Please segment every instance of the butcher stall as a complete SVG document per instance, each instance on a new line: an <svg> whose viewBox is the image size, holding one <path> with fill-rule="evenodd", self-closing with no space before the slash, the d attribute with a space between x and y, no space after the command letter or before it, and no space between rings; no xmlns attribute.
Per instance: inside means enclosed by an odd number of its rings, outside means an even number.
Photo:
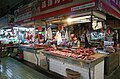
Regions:
<svg viewBox="0 0 120 79"><path fill-rule="evenodd" d="M71 73L72 72L73 72L71 78L89 79L104 79L104 57L107 55L95 53L94 52L92 49L76 48L78 49L60 49L48 48L40 51L47 57L48 62L49 70L57 73L61 75L66 77L70 77ZM73 74L73 73L77 73L78 74ZM79 76L76 75L80 74L79 75ZM71 71L68 71L69 70Z"/></svg>

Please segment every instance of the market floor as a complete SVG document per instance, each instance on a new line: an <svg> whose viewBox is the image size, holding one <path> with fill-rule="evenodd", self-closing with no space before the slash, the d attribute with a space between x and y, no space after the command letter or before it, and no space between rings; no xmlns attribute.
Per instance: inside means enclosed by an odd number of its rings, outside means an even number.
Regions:
<svg viewBox="0 0 120 79"><path fill-rule="evenodd" d="M25 65L20 62L19 62L16 60L12 58L8 57L4 58L1 59L0 70L0 79L52 79L44 75L39 72L38 72L35 70Z"/></svg>
<svg viewBox="0 0 120 79"><path fill-rule="evenodd" d="M8 57L4 58L1 59L0 68L0 79L53 79L49 77L31 68L16 60L12 58ZM120 66L112 75L107 78L104 79L120 79ZM56 79L58 79L57 77Z"/></svg>

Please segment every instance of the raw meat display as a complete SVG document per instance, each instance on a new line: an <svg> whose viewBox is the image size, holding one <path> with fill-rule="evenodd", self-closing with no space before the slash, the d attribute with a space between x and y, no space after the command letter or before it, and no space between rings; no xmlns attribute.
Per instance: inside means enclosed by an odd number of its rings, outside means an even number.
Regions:
<svg viewBox="0 0 120 79"><path fill-rule="evenodd" d="M72 51L67 49L62 49L62 52L65 52L72 53Z"/></svg>
<svg viewBox="0 0 120 79"><path fill-rule="evenodd" d="M21 46L29 47L33 48L34 46L34 44L22 44Z"/></svg>
<svg viewBox="0 0 120 79"><path fill-rule="evenodd" d="M94 51L92 49L86 48L79 48L74 51L74 52L78 54L84 54L82 55L86 54L84 55L88 54L90 55L94 54Z"/></svg>
<svg viewBox="0 0 120 79"><path fill-rule="evenodd" d="M93 60L96 58L91 56L94 54L95 54L92 49L86 48L88 49L83 48L79 48L73 51L74 50L67 49L57 50L53 48L46 48L45 51L49 51L49 53L53 54L60 55L73 58L78 59L89 60Z"/></svg>
<svg viewBox="0 0 120 79"><path fill-rule="evenodd" d="M54 51L55 49L51 47L47 48L46 47L45 51Z"/></svg>
<svg viewBox="0 0 120 79"><path fill-rule="evenodd" d="M35 44L35 47L38 48L47 48L49 46L42 44Z"/></svg>

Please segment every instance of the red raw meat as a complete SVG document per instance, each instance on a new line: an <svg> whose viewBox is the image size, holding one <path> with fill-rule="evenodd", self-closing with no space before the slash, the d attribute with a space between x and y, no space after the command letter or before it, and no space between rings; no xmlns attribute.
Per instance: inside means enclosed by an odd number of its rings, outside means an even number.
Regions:
<svg viewBox="0 0 120 79"><path fill-rule="evenodd" d="M62 52L67 52L72 53L72 51L67 49L63 49Z"/></svg>

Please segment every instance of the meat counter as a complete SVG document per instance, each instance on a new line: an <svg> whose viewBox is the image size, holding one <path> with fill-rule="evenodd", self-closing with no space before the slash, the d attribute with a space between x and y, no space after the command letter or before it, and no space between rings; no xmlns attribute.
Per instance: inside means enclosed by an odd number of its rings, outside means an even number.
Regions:
<svg viewBox="0 0 120 79"><path fill-rule="evenodd" d="M81 56L81 58L71 57L73 56L67 56L67 54L62 53L62 55L61 55L57 53L58 51L54 53L49 52L51 51L41 50L41 51L47 58L48 61L49 59L48 64L49 67L48 67L50 71L55 72L63 76L67 77L66 69L70 69L79 73L80 73L81 77L80 75L80 78L85 79L104 79L104 57L107 55L95 53L96 54L92 55L90 56L95 58L93 59L94 58L89 59L88 57L88 59L84 58L84 60ZM61 53L60 51L59 53Z"/></svg>
<svg viewBox="0 0 120 79"><path fill-rule="evenodd" d="M23 54L23 59L29 62L37 65L45 69L49 68L47 67L46 56L43 56L45 55L41 53L40 50L44 48L46 48L46 46L45 45L41 45L37 44L36 45L32 44L23 44L19 46L19 50L22 50Z"/></svg>

